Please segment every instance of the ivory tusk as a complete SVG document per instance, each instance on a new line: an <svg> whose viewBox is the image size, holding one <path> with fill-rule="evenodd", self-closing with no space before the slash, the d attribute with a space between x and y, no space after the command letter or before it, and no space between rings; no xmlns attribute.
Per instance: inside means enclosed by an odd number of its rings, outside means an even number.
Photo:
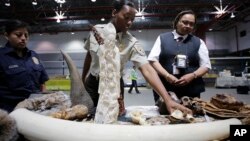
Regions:
<svg viewBox="0 0 250 141"><path fill-rule="evenodd" d="M26 109L18 109L9 114L17 121L18 131L25 136L28 140L35 141L67 141L71 140L76 141L83 141L81 140L94 141L98 140L107 141L118 141L116 140L125 141L139 141L137 140L150 141L154 140L161 141L174 141L172 140L185 141L194 140L201 141L214 140L227 138L229 135L229 129L230 125L237 124L241 124L240 120L234 118L232 119L222 120L210 122L199 123L185 124L181 124L161 126L143 126L125 125L103 124L99 124L79 122L70 121L58 119L53 118L37 114Z"/></svg>

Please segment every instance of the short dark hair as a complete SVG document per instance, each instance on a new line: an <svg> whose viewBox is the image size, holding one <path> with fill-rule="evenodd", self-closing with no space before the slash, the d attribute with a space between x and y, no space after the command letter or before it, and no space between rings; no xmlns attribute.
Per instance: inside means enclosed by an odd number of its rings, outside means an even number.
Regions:
<svg viewBox="0 0 250 141"><path fill-rule="evenodd" d="M175 18L174 22L173 23L173 28L176 29L176 26L179 21L183 16L187 14L191 14L194 15L195 19L195 25L196 23L196 13L195 15L194 11L190 10L184 10L186 11L181 11L180 14L179 12Z"/></svg>
<svg viewBox="0 0 250 141"><path fill-rule="evenodd" d="M22 21L18 20L11 20L7 22L5 26L5 31L8 35L9 34L14 31L18 29L19 28L27 28L28 31L28 24Z"/></svg>
<svg viewBox="0 0 250 141"><path fill-rule="evenodd" d="M135 4L133 2L124 0L115 0L113 4L113 8L116 9L117 13L118 12L122 9L124 5L128 5L127 6L135 8Z"/></svg>

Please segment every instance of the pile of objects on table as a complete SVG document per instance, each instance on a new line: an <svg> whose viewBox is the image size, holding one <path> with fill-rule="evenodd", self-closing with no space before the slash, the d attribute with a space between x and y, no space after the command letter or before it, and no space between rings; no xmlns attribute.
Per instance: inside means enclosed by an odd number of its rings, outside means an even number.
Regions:
<svg viewBox="0 0 250 141"><path fill-rule="evenodd" d="M161 125L181 123L190 123L205 122L223 119L230 118L237 118L241 120L243 124L250 124L250 105L239 101L229 94L217 94L209 101L205 101L199 98L192 98L185 96L181 98L181 104L189 108L193 111L193 115L185 115L179 110L175 110L172 114L168 115L160 115L165 107L164 104L159 105L159 109L153 108L153 110L157 110L156 114L151 115L147 116L147 111L139 110L135 108L129 111L125 116L127 124L152 125ZM80 121L87 122L85 121L92 122L93 120L90 116L88 109L85 105L78 104L72 107L70 100L68 96L62 92L55 92L55 93L43 95L44 96L27 99L17 105L16 109L21 108L25 108L29 110L34 111L38 113L60 119ZM118 120L117 124L126 124Z"/></svg>

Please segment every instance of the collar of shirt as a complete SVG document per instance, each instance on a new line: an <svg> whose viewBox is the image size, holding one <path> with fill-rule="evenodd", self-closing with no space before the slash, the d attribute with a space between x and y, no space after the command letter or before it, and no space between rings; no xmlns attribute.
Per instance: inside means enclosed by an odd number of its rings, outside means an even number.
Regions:
<svg viewBox="0 0 250 141"><path fill-rule="evenodd" d="M184 40L187 38L188 34L183 36L179 35L176 31L175 29L172 33L173 33L174 37L175 41L176 40L180 37L183 37L183 41Z"/></svg>
<svg viewBox="0 0 250 141"><path fill-rule="evenodd" d="M117 38L118 41L121 42L123 34L124 33L120 32L116 34Z"/></svg>
<svg viewBox="0 0 250 141"><path fill-rule="evenodd" d="M14 48L9 44L11 43L7 42L4 48L2 49L4 49L3 52L5 54L11 53L15 53L14 50ZM27 53L27 54L31 52L26 46L24 49Z"/></svg>

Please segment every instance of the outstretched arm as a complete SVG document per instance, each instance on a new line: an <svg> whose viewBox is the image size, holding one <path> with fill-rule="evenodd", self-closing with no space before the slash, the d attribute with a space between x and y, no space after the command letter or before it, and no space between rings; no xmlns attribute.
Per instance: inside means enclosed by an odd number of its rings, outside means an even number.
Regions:
<svg viewBox="0 0 250 141"><path fill-rule="evenodd" d="M189 109L173 101L169 95L161 81L158 76L157 73L152 66L148 63L142 65L139 69L144 77L147 81L153 88L163 99L170 114L171 113L176 109L178 109L180 110L186 114L188 113L192 113L193 112Z"/></svg>

